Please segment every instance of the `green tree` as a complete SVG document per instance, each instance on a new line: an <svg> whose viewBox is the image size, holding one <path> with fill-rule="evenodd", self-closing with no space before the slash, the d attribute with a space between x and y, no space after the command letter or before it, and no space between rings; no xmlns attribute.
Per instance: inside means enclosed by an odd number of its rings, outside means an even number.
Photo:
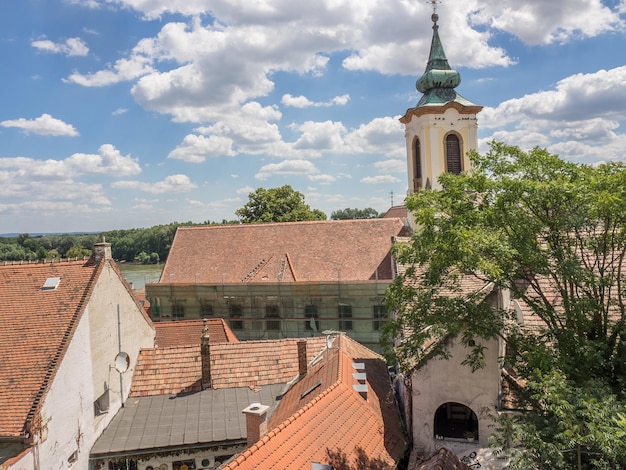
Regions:
<svg viewBox="0 0 626 470"><path fill-rule="evenodd" d="M241 208L235 212L242 223L272 222L312 221L313 220L326 220L326 215L318 209L312 209L305 203L303 194L294 190L290 185L285 185L281 187L267 189L259 188L248 195L249 201Z"/></svg>
<svg viewBox="0 0 626 470"><path fill-rule="evenodd" d="M408 198L406 205L415 217L417 227L411 242L398 248L398 260L407 267L406 273L395 280L388 292L387 305L398 313L398 319L389 324L388 337L394 337L400 330L413 332L399 348L399 357L416 360L427 337L455 335L471 350L464 363L474 368L484 366L479 339L500 336L507 342L507 360L526 383L518 398L520 408L529 410L516 417L500 420L496 443L510 457L510 468L562 469L571 468L626 468L626 272L626 165L617 162L595 166L568 163L540 148L527 152L499 143L492 143L486 156L472 155L474 170L460 175L442 175L440 191L422 191ZM531 330L521 327L507 311L494 311L478 298L461 294L460 282L469 275L511 292L512 296L527 307L541 327ZM445 356L443 347L433 353Z"/></svg>
<svg viewBox="0 0 626 470"><path fill-rule="evenodd" d="M381 218L383 214L379 213L374 209L370 207L364 209L350 208L346 208L341 210L333 211L330 217L333 220L363 219Z"/></svg>
<svg viewBox="0 0 626 470"><path fill-rule="evenodd" d="M66 253L65 256L68 258L85 258L91 256L92 252L92 250L83 248L77 245L73 245Z"/></svg>

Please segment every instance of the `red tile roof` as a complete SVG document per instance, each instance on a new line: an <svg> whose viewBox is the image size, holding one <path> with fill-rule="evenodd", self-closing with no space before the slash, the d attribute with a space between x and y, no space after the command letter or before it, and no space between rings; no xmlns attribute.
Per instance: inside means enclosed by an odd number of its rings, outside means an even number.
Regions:
<svg viewBox="0 0 626 470"><path fill-rule="evenodd" d="M0 268L0 356L0 436L20 436L27 432L31 420L35 415L63 357L100 269L91 261L80 261L14 265L0 265ZM44 283L50 278L60 278L56 289L43 290Z"/></svg>
<svg viewBox="0 0 626 470"><path fill-rule="evenodd" d="M387 211L383 216L383 218L399 218L405 221L408 219L408 212L407 208L403 205L399 205L397 206L393 206L387 210Z"/></svg>
<svg viewBox="0 0 626 470"><path fill-rule="evenodd" d="M195 320L173 321L156 322L154 326L156 334L156 347L172 347L188 345L199 345L204 323L203 319ZM212 343L231 342L237 342L238 340L223 318L211 318L206 320L208 324L210 338Z"/></svg>
<svg viewBox="0 0 626 470"><path fill-rule="evenodd" d="M297 342L303 339L290 339L259 341L246 341L230 343L210 343L212 388L250 387L254 388L264 385L288 382L298 374ZM150 349L145 349L140 352L131 387L131 397L182 393L201 390L201 365L200 344L195 345ZM325 346L325 337L307 338L307 357L310 361Z"/></svg>
<svg viewBox="0 0 626 470"><path fill-rule="evenodd" d="M460 460L456 455L446 448L442 448L426 461L414 467L417 470L471 470L471 468Z"/></svg>
<svg viewBox="0 0 626 470"><path fill-rule="evenodd" d="M311 468L311 462L329 465L336 467L392 469L402 454L405 442L385 363L381 357L342 334L335 339L333 346L322 354L317 362L311 365L307 375L293 385L284 395L270 419L267 433L261 440L239 455L224 468L230 470L268 468L293 469ZM355 362L365 364L367 390L367 401L352 387L358 380L352 375L359 371L352 366Z"/></svg>
<svg viewBox="0 0 626 470"><path fill-rule="evenodd" d="M392 237L406 235L406 228L399 218L375 219L257 224L230 225L199 227L179 227L159 282L164 283L189 283L212 284L249 282L346 281L362 281L380 279L390 280L392 275L390 250Z"/></svg>

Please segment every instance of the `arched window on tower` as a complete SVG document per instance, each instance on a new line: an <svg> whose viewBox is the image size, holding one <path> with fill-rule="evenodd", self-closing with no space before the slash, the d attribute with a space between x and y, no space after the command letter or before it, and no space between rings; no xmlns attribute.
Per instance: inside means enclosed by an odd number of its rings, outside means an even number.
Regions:
<svg viewBox="0 0 626 470"><path fill-rule="evenodd" d="M448 402L440 406L437 410L434 417L434 434L436 439L449 439L470 440L468 441L478 440L479 436L479 429L477 416L470 408L460 403Z"/></svg>
<svg viewBox="0 0 626 470"><path fill-rule="evenodd" d="M461 173L462 169L461 154L461 148L460 141L459 137L455 134L450 134L446 136L446 143L445 147L446 151L446 162L447 172L453 174L457 174Z"/></svg>
<svg viewBox="0 0 626 470"><path fill-rule="evenodd" d="M421 152L421 146L419 138L415 137L414 144L414 174L413 179L414 191L419 191L422 187L422 175Z"/></svg>

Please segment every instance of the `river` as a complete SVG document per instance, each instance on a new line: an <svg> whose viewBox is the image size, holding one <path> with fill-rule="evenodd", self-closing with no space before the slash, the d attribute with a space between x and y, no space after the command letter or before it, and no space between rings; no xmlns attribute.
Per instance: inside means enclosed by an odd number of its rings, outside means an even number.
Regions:
<svg viewBox="0 0 626 470"><path fill-rule="evenodd" d="M146 265L130 263L117 263L120 269L127 280L132 284L134 289L140 289L144 287L146 283L157 282L159 279L164 266L163 263Z"/></svg>

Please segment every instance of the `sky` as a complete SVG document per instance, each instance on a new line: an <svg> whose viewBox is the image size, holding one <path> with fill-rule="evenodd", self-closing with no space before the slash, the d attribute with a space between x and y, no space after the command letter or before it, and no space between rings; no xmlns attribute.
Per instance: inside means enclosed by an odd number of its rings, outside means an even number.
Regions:
<svg viewBox="0 0 626 470"><path fill-rule="evenodd" d="M371 207L381 212L402 202L407 192L405 131L398 119L421 98L414 84L425 69L431 38L433 4L426 0L22 0L3 2L0 27L0 233L65 233L148 227L167 223L233 220L252 190L289 185L304 194L306 203L329 214L337 209ZM462 74L458 93L485 108L478 116L479 152L493 139L529 149L538 145L571 161L592 164L626 159L626 0L443 0L436 5L440 36L451 66Z"/></svg>

